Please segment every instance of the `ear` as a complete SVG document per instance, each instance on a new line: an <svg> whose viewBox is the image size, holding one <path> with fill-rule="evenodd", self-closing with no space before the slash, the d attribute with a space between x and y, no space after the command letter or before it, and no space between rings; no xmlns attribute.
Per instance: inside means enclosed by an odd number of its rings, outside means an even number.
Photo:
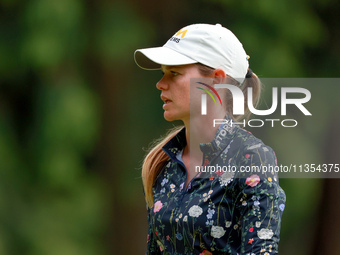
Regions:
<svg viewBox="0 0 340 255"><path fill-rule="evenodd" d="M215 69L213 73L214 79L214 84L218 84L222 83L225 79L227 75L226 74L222 69Z"/></svg>

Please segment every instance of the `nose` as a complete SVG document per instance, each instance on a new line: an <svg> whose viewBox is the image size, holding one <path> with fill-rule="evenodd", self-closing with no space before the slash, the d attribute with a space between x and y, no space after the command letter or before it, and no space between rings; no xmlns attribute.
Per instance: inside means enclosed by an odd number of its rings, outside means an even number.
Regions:
<svg viewBox="0 0 340 255"><path fill-rule="evenodd" d="M156 88L162 91L165 90L167 90L169 87L168 83L166 82L165 75L161 78L162 79L158 81L156 85Z"/></svg>

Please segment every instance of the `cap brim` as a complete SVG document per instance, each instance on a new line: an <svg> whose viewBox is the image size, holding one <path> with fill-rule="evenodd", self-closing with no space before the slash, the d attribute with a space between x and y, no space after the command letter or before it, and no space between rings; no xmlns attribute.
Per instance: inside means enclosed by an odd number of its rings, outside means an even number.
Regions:
<svg viewBox="0 0 340 255"><path fill-rule="evenodd" d="M140 68L148 70L153 70L160 69L162 65L171 65L169 66L177 65L181 65L197 63L198 62L194 60L169 48L165 47L153 47L155 48L140 49L136 50L134 54L134 58L136 63Z"/></svg>

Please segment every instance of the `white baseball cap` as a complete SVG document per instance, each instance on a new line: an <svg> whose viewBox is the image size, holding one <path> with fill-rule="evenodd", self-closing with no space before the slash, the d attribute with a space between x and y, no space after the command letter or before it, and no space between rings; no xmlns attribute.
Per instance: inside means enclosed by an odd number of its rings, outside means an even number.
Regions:
<svg viewBox="0 0 340 255"><path fill-rule="evenodd" d="M248 62L248 57L241 43L235 35L229 30L219 24L214 25L206 24L194 24L185 27L180 30L161 47L156 47L136 50L134 54L135 61L139 67L148 70L153 70L160 69L162 65L183 65L187 64L200 63L215 69L220 68L228 75L242 83L247 73L249 65Z"/></svg>

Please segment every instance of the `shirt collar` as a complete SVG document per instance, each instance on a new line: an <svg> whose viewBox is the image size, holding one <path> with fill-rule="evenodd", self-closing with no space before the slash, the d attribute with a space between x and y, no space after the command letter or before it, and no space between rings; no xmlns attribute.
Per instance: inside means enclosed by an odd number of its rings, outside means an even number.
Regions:
<svg viewBox="0 0 340 255"><path fill-rule="evenodd" d="M185 127L183 127L171 140L162 147L165 152L170 158L171 160L175 161L179 160L176 157L177 153L182 150L183 150L186 144L186 138L185 131Z"/></svg>
<svg viewBox="0 0 340 255"><path fill-rule="evenodd" d="M217 153L219 152L229 145L230 141L232 140L235 135L236 132L239 128L239 126L235 124L234 123L229 115L227 114L223 122L220 126L216 133L214 138L211 142L207 143L201 143L200 146L201 151L206 155L212 156Z"/></svg>

